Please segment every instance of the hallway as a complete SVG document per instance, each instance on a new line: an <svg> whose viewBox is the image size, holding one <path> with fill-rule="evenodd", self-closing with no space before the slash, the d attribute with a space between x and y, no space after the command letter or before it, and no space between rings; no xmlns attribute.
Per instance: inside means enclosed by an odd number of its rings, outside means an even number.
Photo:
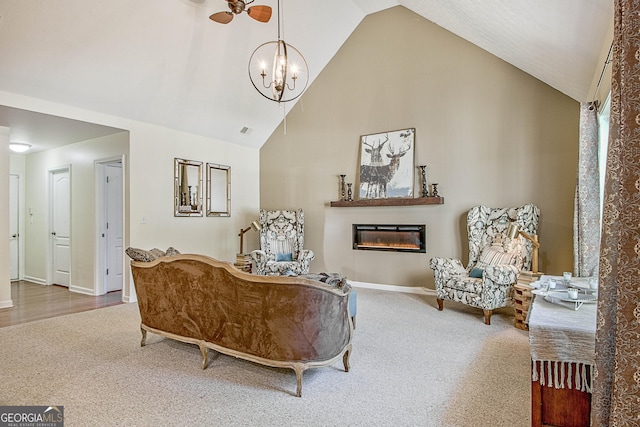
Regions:
<svg viewBox="0 0 640 427"><path fill-rule="evenodd" d="M36 284L28 281L20 280L11 283L11 297L15 307L0 309L0 328L54 317L116 305L122 303L122 291L111 292L101 296L92 296L71 292L65 287L54 285L49 286Z"/></svg>

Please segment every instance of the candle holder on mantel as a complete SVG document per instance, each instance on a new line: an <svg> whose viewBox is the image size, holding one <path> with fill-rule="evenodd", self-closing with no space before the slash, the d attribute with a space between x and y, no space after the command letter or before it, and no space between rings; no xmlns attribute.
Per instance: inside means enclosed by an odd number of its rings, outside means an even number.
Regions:
<svg viewBox="0 0 640 427"><path fill-rule="evenodd" d="M422 192L421 196L424 197L429 197L429 194L426 179L426 165L419 165L418 168L419 168L421 172L422 188Z"/></svg>
<svg viewBox="0 0 640 427"><path fill-rule="evenodd" d="M432 183L432 192L431 196L434 197L440 197L437 189L438 183Z"/></svg>
<svg viewBox="0 0 640 427"><path fill-rule="evenodd" d="M352 184L353 183L347 183L348 191L347 189L347 194L348 196L347 201L353 201Z"/></svg>
<svg viewBox="0 0 640 427"><path fill-rule="evenodd" d="M345 180L346 176L345 174L341 174L339 175L340 179L340 201L344 201L346 200L345 187Z"/></svg>

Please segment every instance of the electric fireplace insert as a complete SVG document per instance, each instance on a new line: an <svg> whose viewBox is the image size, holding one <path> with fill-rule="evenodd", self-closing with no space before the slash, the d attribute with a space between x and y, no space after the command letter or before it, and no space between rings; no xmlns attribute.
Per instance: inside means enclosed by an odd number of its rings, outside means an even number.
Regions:
<svg viewBox="0 0 640 427"><path fill-rule="evenodd" d="M425 236L425 225L393 225L371 224L353 224L353 250L367 250L388 251L426 253Z"/></svg>

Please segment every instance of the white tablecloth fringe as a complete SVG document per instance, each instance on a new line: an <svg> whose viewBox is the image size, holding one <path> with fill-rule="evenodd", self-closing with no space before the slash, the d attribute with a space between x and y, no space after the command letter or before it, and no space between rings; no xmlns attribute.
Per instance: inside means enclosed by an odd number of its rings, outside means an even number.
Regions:
<svg viewBox="0 0 640 427"><path fill-rule="evenodd" d="M591 393L592 389L591 385L593 384L594 370L591 365L583 363L576 363L576 368L574 373L570 362L564 362L544 360L532 360L532 381L539 381L542 386L553 387L557 389L565 388L565 382L568 389L574 388L583 392ZM536 362L540 362L540 368L539 370Z"/></svg>

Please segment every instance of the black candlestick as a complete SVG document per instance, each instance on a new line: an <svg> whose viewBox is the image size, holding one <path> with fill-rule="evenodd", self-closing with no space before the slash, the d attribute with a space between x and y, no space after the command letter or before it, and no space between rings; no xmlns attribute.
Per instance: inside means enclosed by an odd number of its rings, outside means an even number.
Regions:
<svg viewBox="0 0 640 427"><path fill-rule="evenodd" d="M432 197L439 197L438 191L437 189L438 183L433 183L432 186L433 191L432 192Z"/></svg>
<svg viewBox="0 0 640 427"><path fill-rule="evenodd" d="M345 201L346 200L345 193L345 179L346 175L342 174L340 176L339 174L340 180L340 185L341 195L340 199L341 201Z"/></svg>
<svg viewBox="0 0 640 427"><path fill-rule="evenodd" d="M417 167L419 167L421 171L422 187L422 197L429 197L429 194L426 179L426 165L421 165Z"/></svg>

